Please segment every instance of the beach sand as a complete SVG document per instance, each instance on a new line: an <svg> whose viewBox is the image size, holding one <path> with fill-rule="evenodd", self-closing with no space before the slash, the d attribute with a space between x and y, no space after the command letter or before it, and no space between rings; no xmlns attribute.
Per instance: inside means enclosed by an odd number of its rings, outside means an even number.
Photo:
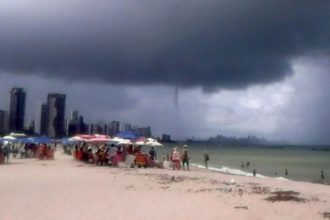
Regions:
<svg viewBox="0 0 330 220"><path fill-rule="evenodd" d="M132 219L136 220L157 219L196 219L200 220L223 219L249 219L253 220L264 219L305 219L330 219L330 186L310 183L236 176L195 169L191 171L177 171L158 169L137 169L102 167L74 161L72 157L65 155L60 151L55 154L55 161L42 161L34 159L14 159L7 165L0 165L0 220L56 220L61 219L78 220Z"/></svg>

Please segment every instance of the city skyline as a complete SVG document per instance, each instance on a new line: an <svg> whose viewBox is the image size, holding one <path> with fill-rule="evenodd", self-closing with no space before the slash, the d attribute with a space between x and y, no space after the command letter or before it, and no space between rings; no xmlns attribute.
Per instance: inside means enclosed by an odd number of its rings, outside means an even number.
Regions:
<svg viewBox="0 0 330 220"><path fill-rule="evenodd" d="M125 122L120 122L115 120L101 123L90 123L88 124L84 122L84 117L80 115L78 110L72 110L68 118L68 112L66 109L66 95L58 93L47 93L46 102L39 101L36 107L36 109L33 120L26 120L25 114L26 106L26 98L27 92L24 88L14 87L10 89L10 102L8 106L8 110L4 109L0 109L0 134L7 134L11 132L28 132L31 127L32 122L34 134L45 135L58 138L66 136L73 136L79 134L104 134L114 136L121 131L134 131L146 137L151 137L151 130L150 126L142 127Z"/></svg>

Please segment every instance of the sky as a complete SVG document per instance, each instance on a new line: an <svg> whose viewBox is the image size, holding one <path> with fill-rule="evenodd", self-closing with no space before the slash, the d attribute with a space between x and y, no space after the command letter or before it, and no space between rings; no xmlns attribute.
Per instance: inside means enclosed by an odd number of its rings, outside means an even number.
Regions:
<svg viewBox="0 0 330 220"><path fill-rule="evenodd" d="M34 120L38 102L46 100L47 93L58 92L67 94L67 115L75 108L90 122L108 122L116 120L152 127L153 135L170 134L175 138L207 137L221 134L232 136L254 135L272 140L282 140L305 144L330 144L330 105L328 91L330 80L330 2L325 0L308 1L300 0L285 1L281 0L174 0L162 1L68 0L64 1L2 0L0 4L0 77L0 109L8 109L10 87L17 86L25 88L27 93L27 120Z"/></svg>

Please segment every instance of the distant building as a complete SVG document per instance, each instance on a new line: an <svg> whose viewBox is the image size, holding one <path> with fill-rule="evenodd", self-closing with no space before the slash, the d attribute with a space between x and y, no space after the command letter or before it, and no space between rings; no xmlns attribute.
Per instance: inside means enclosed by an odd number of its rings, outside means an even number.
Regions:
<svg viewBox="0 0 330 220"><path fill-rule="evenodd" d="M5 135L8 131L8 112L3 110L0 110L0 135Z"/></svg>
<svg viewBox="0 0 330 220"><path fill-rule="evenodd" d="M42 135L47 135L48 133L48 107L47 103L43 103L41 106L41 111L40 126L40 130L39 134Z"/></svg>
<svg viewBox="0 0 330 220"><path fill-rule="evenodd" d="M93 123L89 125L89 132L87 133L92 134L104 134L104 126L101 124L99 124Z"/></svg>
<svg viewBox="0 0 330 220"><path fill-rule="evenodd" d="M26 95L26 94L23 88L17 88L15 87L11 89L10 93L10 97L9 116L9 130L12 131L22 131L24 128L25 103Z"/></svg>
<svg viewBox="0 0 330 220"><path fill-rule="evenodd" d="M104 135L108 135L109 131L109 125L108 124L104 124L103 127L103 133Z"/></svg>
<svg viewBox="0 0 330 220"><path fill-rule="evenodd" d="M79 117L79 114L77 110L73 110L71 113L71 117L70 120L73 121L78 121Z"/></svg>
<svg viewBox="0 0 330 220"><path fill-rule="evenodd" d="M129 123L121 123L120 126L120 131L124 131L125 132L133 130L132 129L132 125Z"/></svg>
<svg viewBox="0 0 330 220"><path fill-rule="evenodd" d="M35 133L42 135L47 135L47 116L48 118L47 104L45 103L39 103L37 107L35 118Z"/></svg>
<svg viewBox="0 0 330 220"><path fill-rule="evenodd" d="M88 133L86 124L84 123L84 119L83 117L79 115L78 111L73 111L71 117L71 118L68 125L68 134L69 136L73 136L79 134L84 134Z"/></svg>
<svg viewBox="0 0 330 220"><path fill-rule="evenodd" d="M120 130L120 122L118 121L113 121L110 123L110 127L108 131L108 135L112 136L112 137L118 134Z"/></svg>
<svg viewBox="0 0 330 220"><path fill-rule="evenodd" d="M53 137L59 138L65 136L65 109L66 95L62 94L55 93L53 94L48 94L47 101L47 113L48 117L47 118L48 136Z"/></svg>
<svg viewBox="0 0 330 220"><path fill-rule="evenodd" d="M171 141L171 136L167 134L162 134L162 142L171 142L172 140Z"/></svg>
<svg viewBox="0 0 330 220"><path fill-rule="evenodd" d="M147 126L149 127L139 127L135 130L134 131L138 134L144 137L147 137L148 138L152 136L151 131L151 127Z"/></svg>

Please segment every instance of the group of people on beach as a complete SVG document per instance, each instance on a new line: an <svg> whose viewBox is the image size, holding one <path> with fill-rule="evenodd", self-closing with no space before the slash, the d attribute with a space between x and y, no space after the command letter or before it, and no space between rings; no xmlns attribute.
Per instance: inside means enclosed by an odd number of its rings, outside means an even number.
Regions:
<svg viewBox="0 0 330 220"><path fill-rule="evenodd" d="M188 151L188 146L184 144L182 152L177 148L179 147L174 147L171 153L171 157L166 160L171 162L170 163L169 166L172 167L173 170L180 170L182 166L183 171L184 170L190 170L189 164L190 158ZM209 155L208 154L206 150L204 153L204 160L205 168L208 168L208 163L210 159Z"/></svg>
<svg viewBox="0 0 330 220"><path fill-rule="evenodd" d="M163 155L161 159L157 157L157 153L154 147L151 147L149 151L147 152L143 150L143 146L129 145L125 145L103 144L99 146L91 145L84 143L78 143L70 147L64 145L64 150L69 154L73 154L75 160L81 161L86 163L90 163L100 165L119 166L122 161L123 166L136 167L148 167L169 168L175 170L190 170L190 158L187 145L184 145L182 150L179 150L179 147L174 147L170 153L171 154ZM205 167L208 167L209 156L205 150L204 157Z"/></svg>
<svg viewBox="0 0 330 220"><path fill-rule="evenodd" d="M171 162L170 167L171 165L173 170L180 170L181 168L181 164L182 162L182 167L185 171L185 169L190 170L189 166L189 162L190 158L188 152L187 145L184 145L183 150L182 152L179 151L177 147L174 147L171 153L170 160L172 163Z"/></svg>
<svg viewBox="0 0 330 220"><path fill-rule="evenodd" d="M75 159L79 161L100 165L119 166L121 162L131 167L133 166L142 167L163 167L162 162L157 160L157 154L153 146L147 154L142 151L142 146L124 145L119 145L119 146L112 144L105 144L98 146L89 145L83 142L84 143L75 144L73 152L69 152L69 150L66 150L68 154L72 153ZM64 149L70 149L65 147Z"/></svg>
<svg viewBox="0 0 330 220"><path fill-rule="evenodd" d="M9 163L10 153L11 149L10 151L10 146L6 144L7 145L2 145L1 143L0 148L0 164L7 163Z"/></svg>
<svg viewBox="0 0 330 220"><path fill-rule="evenodd" d="M43 160L47 160L54 159L54 147L51 146L51 144L45 144L25 143L26 144L18 143L11 143L9 142L5 144L0 144L0 164L7 163L9 163L10 157L23 159L26 158L37 158Z"/></svg>

